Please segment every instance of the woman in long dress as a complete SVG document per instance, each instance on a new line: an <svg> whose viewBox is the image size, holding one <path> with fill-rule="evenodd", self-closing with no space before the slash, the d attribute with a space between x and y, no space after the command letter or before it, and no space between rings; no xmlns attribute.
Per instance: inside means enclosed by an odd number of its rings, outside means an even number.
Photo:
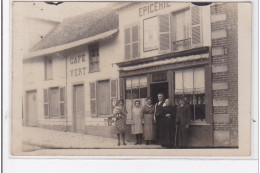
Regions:
<svg viewBox="0 0 260 173"><path fill-rule="evenodd" d="M126 145L125 140L126 123L127 112L125 108L124 107L124 100L119 100L113 111L113 117L117 118L116 119L115 124L118 141L118 144L116 145L120 146L120 134L122 135L123 143L123 145Z"/></svg>
<svg viewBox="0 0 260 173"><path fill-rule="evenodd" d="M147 104L143 107L144 121L144 138L146 142L146 145L148 145L152 142L151 141L155 139L155 133L154 135L155 130L154 121L154 116L155 106L151 104L151 98L147 98L146 101Z"/></svg>
<svg viewBox="0 0 260 173"><path fill-rule="evenodd" d="M175 146L176 142L175 139L176 141L176 111L175 107L171 106L171 103L169 99L166 99L165 101L165 105L163 108L162 113L163 111L163 116L161 122L161 132L160 136L161 136L160 140L160 144L165 147L171 148L171 147Z"/></svg>
<svg viewBox="0 0 260 173"><path fill-rule="evenodd" d="M140 144L142 144L142 140L143 136L142 138L143 130L142 122L143 116L143 111L141 107L140 106L140 102L141 104L140 100L136 100L134 103L134 108L132 110L132 118L131 116L132 122L132 135L133 133L136 137L136 141L135 145Z"/></svg>

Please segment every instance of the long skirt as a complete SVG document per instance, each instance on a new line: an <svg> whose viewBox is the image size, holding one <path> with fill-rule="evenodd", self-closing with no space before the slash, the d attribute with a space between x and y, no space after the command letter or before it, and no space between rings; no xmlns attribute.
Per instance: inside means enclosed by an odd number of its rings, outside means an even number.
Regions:
<svg viewBox="0 0 260 173"><path fill-rule="evenodd" d="M160 144L165 147L174 147L175 145L175 140L176 124L175 119L171 118L163 118L161 119L161 123L160 128L161 126L160 135Z"/></svg>
<svg viewBox="0 0 260 173"><path fill-rule="evenodd" d="M116 133L119 134L124 134L126 130L126 120L123 118L119 119L117 119L115 123L116 129Z"/></svg>
<svg viewBox="0 0 260 173"><path fill-rule="evenodd" d="M155 138L155 133L154 135L155 128L154 126L153 117L155 115L151 114L144 114L144 139L147 140L154 140Z"/></svg>

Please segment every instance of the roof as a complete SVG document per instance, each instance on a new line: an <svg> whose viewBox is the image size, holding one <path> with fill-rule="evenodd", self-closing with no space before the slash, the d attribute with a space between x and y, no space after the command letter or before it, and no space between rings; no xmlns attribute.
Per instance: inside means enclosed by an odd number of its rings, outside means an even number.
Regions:
<svg viewBox="0 0 260 173"><path fill-rule="evenodd" d="M65 19L51 31L38 43L29 51L32 52L59 46L64 45L95 36L118 28L118 22L119 24L118 16L115 11L110 8L101 9L86 13L82 15L77 16Z"/></svg>
<svg viewBox="0 0 260 173"><path fill-rule="evenodd" d="M207 59L209 58L209 54L208 53L206 54L194 55L178 57L164 60L151 62L149 63L142 64L128 67L123 67L119 69L125 71L130 71L139 69L151 67L156 66L171 64L179 63L183 62L192 61L198 60Z"/></svg>

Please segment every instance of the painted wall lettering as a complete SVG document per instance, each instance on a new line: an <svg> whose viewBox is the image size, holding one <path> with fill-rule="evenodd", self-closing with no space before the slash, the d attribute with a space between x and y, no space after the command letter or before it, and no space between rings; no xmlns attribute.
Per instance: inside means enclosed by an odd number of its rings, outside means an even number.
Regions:
<svg viewBox="0 0 260 173"><path fill-rule="evenodd" d="M85 62L85 54L84 53L82 54L78 54L80 55L70 57L70 64L74 64L78 63Z"/></svg>
<svg viewBox="0 0 260 173"><path fill-rule="evenodd" d="M162 10L171 6L170 2L154 2L139 8L139 17L144 16L147 14L153 13L158 11Z"/></svg>
<svg viewBox="0 0 260 173"><path fill-rule="evenodd" d="M81 76L86 74L86 69L88 68L84 67L81 67L83 68L79 68L70 70L71 76L72 77L77 76Z"/></svg>
<svg viewBox="0 0 260 173"><path fill-rule="evenodd" d="M86 75L87 73L87 61L85 55L85 53L81 53L79 54L73 55L68 58L69 69L68 72L70 76L70 77L74 77Z"/></svg>

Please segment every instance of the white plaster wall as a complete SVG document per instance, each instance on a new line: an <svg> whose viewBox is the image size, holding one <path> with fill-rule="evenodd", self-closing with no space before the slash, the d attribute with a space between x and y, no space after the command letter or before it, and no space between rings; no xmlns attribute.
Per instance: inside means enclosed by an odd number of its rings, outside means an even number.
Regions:
<svg viewBox="0 0 260 173"><path fill-rule="evenodd" d="M165 8L162 10L155 12L139 17L139 8L143 7L146 4L150 4L150 2L148 3L143 2L132 6L119 12L119 26L120 24L119 30L121 31L119 34L119 38L120 40L124 40L124 28L130 25L135 24L139 24L140 28L140 58L144 58L159 55L159 51L158 50L154 50L145 52L143 50L143 20L149 18L160 15L165 14L166 14L186 8L190 6L190 3L185 3L169 2L170 6L170 7ZM210 44L210 7L208 6L204 6L206 7L202 7L202 24L203 32L202 36L203 42L203 46L209 46ZM124 58L124 42L121 43L123 44L119 45L118 45L122 51L122 55Z"/></svg>
<svg viewBox="0 0 260 173"><path fill-rule="evenodd" d="M51 87L58 87L65 86L66 77L65 66L66 58L56 55L52 55L53 65L53 80L45 80L44 62L44 58L43 57L33 58L29 60L24 61L23 66L24 86L24 95L23 99L25 104L23 104L24 110L24 114L26 117L26 91L35 90L37 90L37 99L38 123L41 124L48 124L52 123L52 125L57 125L57 123L61 122L65 123L65 119L45 119L44 116L44 106L43 97L44 95L43 90L48 88Z"/></svg>

